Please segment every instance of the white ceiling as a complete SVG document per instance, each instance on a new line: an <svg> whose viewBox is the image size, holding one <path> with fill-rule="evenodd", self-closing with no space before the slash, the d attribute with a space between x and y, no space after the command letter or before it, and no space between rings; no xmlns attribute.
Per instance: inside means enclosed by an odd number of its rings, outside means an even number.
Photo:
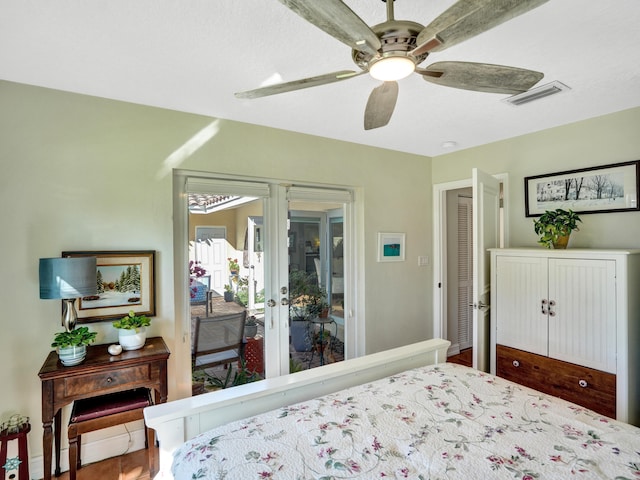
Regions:
<svg viewBox="0 0 640 480"><path fill-rule="evenodd" d="M0 79L257 124L429 156L451 152L441 144L455 140L460 150L640 105L640 2L636 0L597 1L573 0L552 0L536 9L461 44L431 55L423 65L443 60L470 61L514 66L544 72L545 76L538 86L557 80L569 86L571 91L515 108L500 101L507 95L471 92L426 83L418 74L400 81L398 105L388 126L364 132L363 115L368 95L378 82L365 75L333 84L252 100L237 100L232 93L280 81L289 81L344 69L354 69L350 48L309 24L275 0L0 0ZM396 0L395 18L427 24L452 4L454 0ZM369 25L385 22L386 6L379 0L347 0L347 4Z"/></svg>

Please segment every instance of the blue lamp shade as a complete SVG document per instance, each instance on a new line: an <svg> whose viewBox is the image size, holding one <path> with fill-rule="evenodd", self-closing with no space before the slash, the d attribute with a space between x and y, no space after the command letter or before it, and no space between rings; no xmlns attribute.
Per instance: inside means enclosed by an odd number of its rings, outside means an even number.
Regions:
<svg viewBox="0 0 640 480"><path fill-rule="evenodd" d="M80 257L68 258L46 258L40 259L39 268L40 290L40 299L63 299L78 298L90 295L95 295L97 292L97 278L96 257Z"/></svg>

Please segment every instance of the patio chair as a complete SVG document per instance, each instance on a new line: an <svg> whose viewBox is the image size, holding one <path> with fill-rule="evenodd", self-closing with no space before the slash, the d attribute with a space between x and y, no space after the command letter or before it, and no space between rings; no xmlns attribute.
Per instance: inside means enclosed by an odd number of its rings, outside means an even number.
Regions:
<svg viewBox="0 0 640 480"><path fill-rule="evenodd" d="M243 359L243 346L244 327L246 316L246 309L241 312L210 317L196 317L192 338L192 364L194 369L203 369L221 365L226 365L235 361Z"/></svg>
<svg viewBox="0 0 640 480"><path fill-rule="evenodd" d="M210 275L206 275L201 277L192 277L190 283L190 291L191 299L190 301L191 305L205 305L207 298L207 293L209 292L211 279Z"/></svg>

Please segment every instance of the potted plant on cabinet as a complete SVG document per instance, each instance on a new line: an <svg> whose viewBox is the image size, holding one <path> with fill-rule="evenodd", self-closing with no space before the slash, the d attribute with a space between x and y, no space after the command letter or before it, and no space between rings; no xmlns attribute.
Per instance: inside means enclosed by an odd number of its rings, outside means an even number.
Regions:
<svg viewBox="0 0 640 480"><path fill-rule="evenodd" d="M57 348L58 355L61 362L64 366L71 366L76 365L82 362L86 356L86 347L95 341L97 332L90 332L88 327L80 327L70 331L59 332L55 334L53 343L50 345Z"/></svg>
<svg viewBox="0 0 640 480"><path fill-rule="evenodd" d="M150 319L144 315L136 315L134 311L130 310L128 315L119 320L113 322L112 324L118 331L119 342L123 349L124 350L135 350L143 347L146 340L146 329L150 324Z"/></svg>
<svg viewBox="0 0 640 480"><path fill-rule="evenodd" d="M580 218L576 213L571 210L556 209L551 211L545 211L538 219L534 219L534 232L540 236L538 243L548 248L565 249L567 246L570 234L574 230L578 231L577 222L581 222Z"/></svg>

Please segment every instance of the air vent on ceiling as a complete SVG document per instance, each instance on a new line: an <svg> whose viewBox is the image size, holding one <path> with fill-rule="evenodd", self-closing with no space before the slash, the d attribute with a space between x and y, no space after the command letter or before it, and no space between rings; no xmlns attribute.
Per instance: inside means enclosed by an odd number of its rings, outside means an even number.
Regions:
<svg viewBox="0 0 640 480"><path fill-rule="evenodd" d="M520 94L514 95L502 100L504 102L514 106L518 106L544 98L553 95L557 94L570 89L571 88L558 81L555 81L529 90Z"/></svg>

